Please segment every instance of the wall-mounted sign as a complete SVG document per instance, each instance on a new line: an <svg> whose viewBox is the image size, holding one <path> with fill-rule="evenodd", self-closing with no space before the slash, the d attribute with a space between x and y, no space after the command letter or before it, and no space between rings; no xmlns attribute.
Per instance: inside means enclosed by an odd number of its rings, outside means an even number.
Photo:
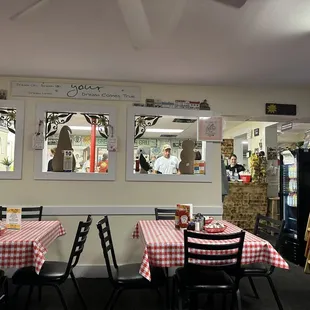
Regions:
<svg viewBox="0 0 310 310"><path fill-rule="evenodd" d="M297 109L296 105L290 104L284 104L270 103L266 103L265 106L265 114L270 115L282 115L295 116L297 113Z"/></svg>
<svg viewBox="0 0 310 310"><path fill-rule="evenodd" d="M287 124L283 124L282 123L281 128L282 133L284 131L291 130L293 127L293 123L285 123Z"/></svg>
<svg viewBox="0 0 310 310"><path fill-rule="evenodd" d="M254 137L259 136L259 128L255 128L254 131L254 136L256 136Z"/></svg>
<svg viewBox="0 0 310 310"><path fill-rule="evenodd" d="M36 97L59 98L76 99L99 100L128 101L139 101L141 96L139 87L121 86L114 86L90 84L76 83L55 83L33 82L11 82L11 96L16 97Z"/></svg>
<svg viewBox="0 0 310 310"><path fill-rule="evenodd" d="M222 117L212 117L208 118L199 118L198 125L197 136L197 140L201 141L222 142L223 140L223 126Z"/></svg>
<svg viewBox="0 0 310 310"><path fill-rule="evenodd" d="M277 160L278 158L277 152L277 148L269 147L267 147L267 160Z"/></svg>
<svg viewBox="0 0 310 310"><path fill-rule="evenodd" d="M156 147L157 145L157 140L155 139L139 139L135 140L135 141L134 145L138 147L141 146Z"/></svg>

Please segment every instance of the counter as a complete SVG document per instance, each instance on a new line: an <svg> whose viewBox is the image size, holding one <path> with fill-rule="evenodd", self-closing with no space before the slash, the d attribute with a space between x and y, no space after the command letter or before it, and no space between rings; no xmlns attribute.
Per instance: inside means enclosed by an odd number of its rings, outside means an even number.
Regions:
<svg viewBox="0 0 310 310"><path fill-rule="evenodd" d="M267 183L251 183L233 182L229 182L229 194L225 198L223 205L223 219L224 219L248 231L253 232L255 221L256 215L259 213L266 216L267 208Z"/></svg>

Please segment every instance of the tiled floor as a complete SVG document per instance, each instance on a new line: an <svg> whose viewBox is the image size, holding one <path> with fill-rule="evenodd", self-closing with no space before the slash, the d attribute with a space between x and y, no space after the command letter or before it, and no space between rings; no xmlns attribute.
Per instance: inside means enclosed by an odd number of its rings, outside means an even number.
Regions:
<svg viewBox="0 0 310 310"><path fill-rule="evenodd" d="M285 310L305 310L310 309L310 275L305 275L301 267L291 266L290 271L280 270L276 270L273 278L283 304ZM247 279L243 279L241 286L242 300L243 310L278 310L267 281L263 279L256 279L255 282L261 298L257 300L251 296L251 291ZM148 291L129 291L122 294L114 310L119 310L123 309L130 310L161 310L164 308L159 301L156 292ZM99 309L103 309L111 291L111 287L107 279L79 279L81 288L87 302L89 310ZM54 289L48 287L43 290L43 301L38 304L37 297L37 291L34 292L31 305L29 309L38 310L57 310L62 309L58 296ZM80 304L72 283L69 281L62 287L70 310L76 310L83 309ZM17 309L21 310L26 300L28 290L24 288L19 296ZM215 305L214 309L221 309L220 303L221 299L219 298L215 300ZM201 306L200 309L212 309L212 307L204 307L204 300L200 301ZM13 286L10 286L10 290L13 291Z"/></svg>

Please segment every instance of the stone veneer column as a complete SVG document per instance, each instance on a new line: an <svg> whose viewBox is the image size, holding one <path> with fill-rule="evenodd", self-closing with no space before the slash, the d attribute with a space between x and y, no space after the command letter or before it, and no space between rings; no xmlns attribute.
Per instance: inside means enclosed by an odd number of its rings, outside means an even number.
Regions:
<svg viewBox="0 0 310 310"><path fill-rule="evenodd" d="M229 194L225 198L223 206L223 219L236 225L241 228L246 230L252 232L254 228L256 215L259 213L266 216L267 210L267 184L231 182L229 185Z"/></svg>

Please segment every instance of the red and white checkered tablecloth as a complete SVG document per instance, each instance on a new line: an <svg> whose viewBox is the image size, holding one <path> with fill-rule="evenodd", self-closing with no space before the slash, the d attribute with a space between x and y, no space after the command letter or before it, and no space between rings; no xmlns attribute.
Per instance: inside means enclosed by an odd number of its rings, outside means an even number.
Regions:
<svg viewBox="0 0 310 310"><path fill-rule="evenodd" d="M0 269L10 268L12 267L19 268L27 266L34 266L37 273L39 273L45 261L45 256L48 246L56 239L66 233L62 225L59 221L22 221L22 225L21 230L6 230L3 236L0 236Z"/></svg>
<svg viewBox="0 0 310 310"><path fill-rule="evenodd" d="M141 238L145 247L142 262L140 269L140 274L149 280L151 280L150 269L150 265L161 267L173 267L182 266L184 262L184 236L182 231L174 229L174 221L160 220L159 221L151 220L147 221L139 221L136 225L135 229L132 235L135 238ZM265 263L283 269L290 269L287 263L273 247L270 243L246 231L242 259L242 264L245 265L255 263ZM227 229L221 234L229 234L239 232L240 228L226 221L219 221L228 226ZM214 240L210 241L200 241L203 242L224 242L222 241Z"/></svg>

